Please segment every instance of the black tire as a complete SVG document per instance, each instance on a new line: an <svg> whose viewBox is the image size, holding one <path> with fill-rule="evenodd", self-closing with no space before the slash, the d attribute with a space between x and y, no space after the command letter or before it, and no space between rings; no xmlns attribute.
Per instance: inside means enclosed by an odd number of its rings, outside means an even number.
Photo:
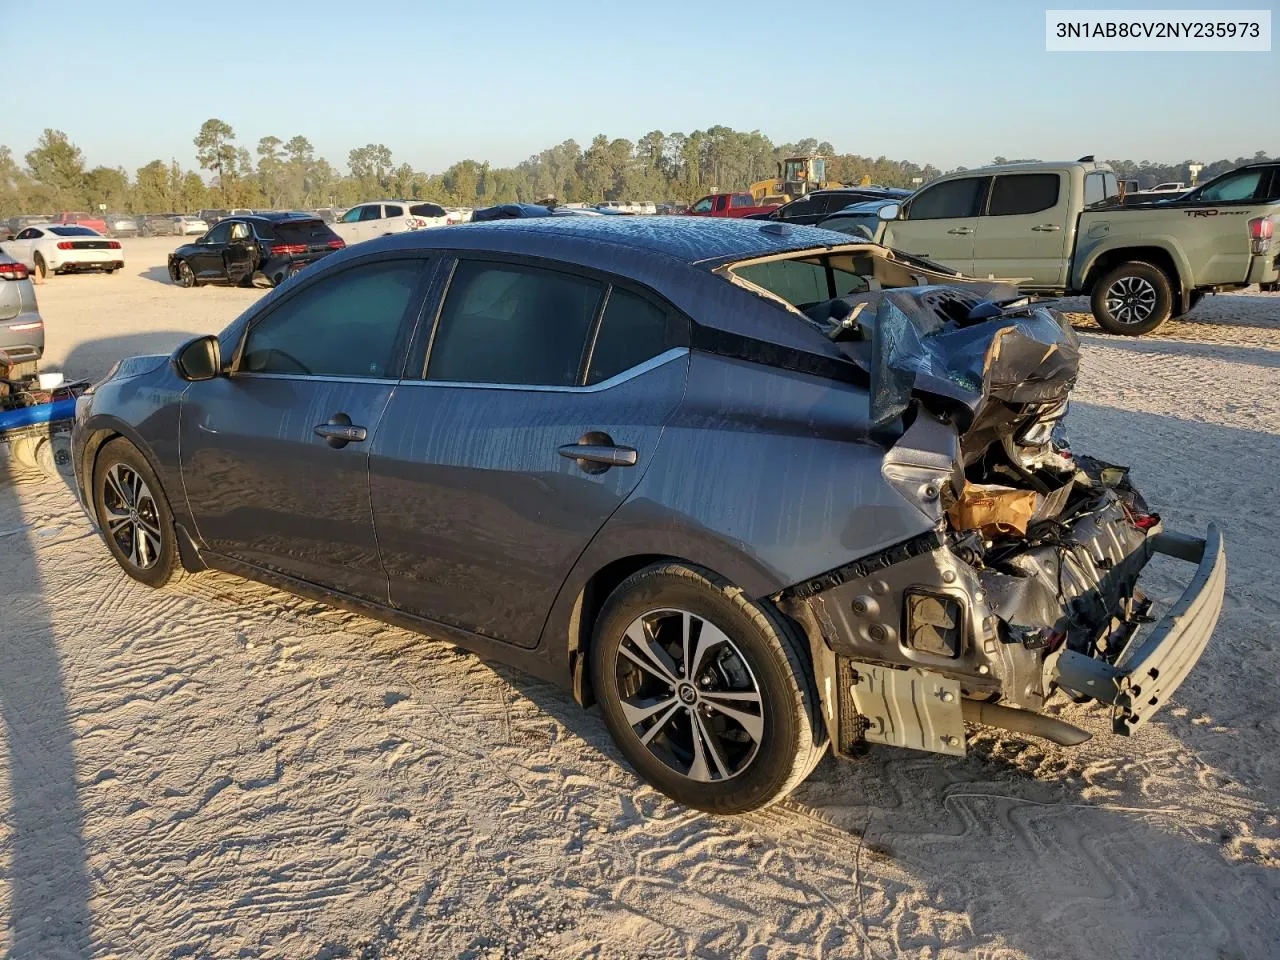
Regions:
<svg viewBox="0 0 1280 960"><path fill-rule="evenodd" d="M653 565L629 577L609 597L595 625L589 657L593 690L613 739L642 778L675 801L716 814L739 814L764 807L785 797L814 769L828 745L806 647L798 631L772 607L755 601L708 570L673 562ZM696 648L708 623L725 642L708 641L698 675L684 681L682 641L668 631L698 620ZM652 667L640 670L634 657L620 651L625 639L631 652L638 649L633 638L638 622L651 650L662 649L678 683L663 681ZM712 706L713 698L737 694L738 711L760 736ZM638 710L650 710L643 733L652 738L648 747L631 722ZM699 744L696 729L711 732ZM698 775L698 753L705 779ZM680 652L679 665L669 650ZM632 700L652 700L640 706Z"/></svg>
<svg viewBox="0 0 1280 960"><path fill-rule="evenodd" d="M192 288L199 284L193 271L185 260L179 259L175 267L175 281L180 287L187 288Z"/></svg>
<svg viewBox="0 0 1280 960"><path fill-rule="evenodd" d="M42 281L48 279L49 273L46 263L41 253L36 252L33 257L34 271Z"/></svg>
<svg viewBox="0 0 1280 960"><path fill-rule="evenodd" d="M126 438L115 438L99 451L93 470L92 503L100 529L112 555L129 576L152 587L163 587L181 569L172 513L160 482L144 456ZM140 519L150 532L135 546ZM139 489L130 479L141 478L144 493L138 497ZM121 518L135 517L120 526ZM130 495L136 497L136 506L129 502ZM112 478L113 488L107 481Z"/></svg>
<svg viewBox="0 0 1280 960"><path fill-rule="evenodd" d="M1098 279L1091 294L1092 311L1100 326L1109 333L1128 336L1139 336L1153 331L1170 318L1173 308L1173 293L1169 277L1165 272L1152 264L1141 261L1129 261L1113 268Z"/></svg>

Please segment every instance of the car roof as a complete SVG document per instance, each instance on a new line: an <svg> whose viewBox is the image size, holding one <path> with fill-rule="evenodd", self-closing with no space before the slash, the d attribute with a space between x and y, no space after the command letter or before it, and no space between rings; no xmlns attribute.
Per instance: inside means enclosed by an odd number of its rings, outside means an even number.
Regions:
<svg viewBox="0 0 1280 960"><path fill-rule="evenodd" d="M555 253L554 242L558 239L566 241L565 257L586 264L586 260L567 249L578 241L642 251L671 258L687 264L712 264L811 248L828 248L833 245L831 233L811 227L756 220L675 216L624 217L544 217L461 224L446 230L418 231L395 235L401 246L478 249L518 253Z"/></svg>

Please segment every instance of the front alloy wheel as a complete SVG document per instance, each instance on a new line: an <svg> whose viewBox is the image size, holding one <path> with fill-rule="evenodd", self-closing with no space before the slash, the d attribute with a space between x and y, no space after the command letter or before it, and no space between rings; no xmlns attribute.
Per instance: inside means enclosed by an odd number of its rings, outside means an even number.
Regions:
<svg viewBox="0 0 1280 960"><path fill-rule="evenodd" d="M190 288L195 286L195 276L189 264L184 260L179 260L177 270L178 283L181 287Z"/></svg>
<svg viewBox="0 0 1280 960"><path fill-rule="evenodd" d="M143 454L126 439L119 437L104 445L98 453L93 469L93 508L102 534L112 555L128 575L152 587L160 587L170 580L179 568L176 534L172 514L158 479Z"/></svg>
<svg viewBox="0 0 1280 960"><path fill-rule="evenodd" d="M118 463L111 466L105 474L102 501L106 516L105 531L132 565L142 572L154 567L159 559L162 536L158 510L154 494L141 475L127 464Z"/></svg>

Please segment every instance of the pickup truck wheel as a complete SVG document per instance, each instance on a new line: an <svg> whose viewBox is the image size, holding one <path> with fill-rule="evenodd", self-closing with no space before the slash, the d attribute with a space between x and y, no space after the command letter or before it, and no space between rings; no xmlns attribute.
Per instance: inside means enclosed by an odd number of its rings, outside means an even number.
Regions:
<svg viewBox="0 0 1280 960"><path fill-rule="evenodd" d="M1105 274L1096 282L1091 297L1092 310L1101 327L1109 333L1130 336L1139 336L1154 330L1171 317L1173 302L1172 290L1168 276L1153 264L1139 261L1130 261L1117 266Z"/></svg>

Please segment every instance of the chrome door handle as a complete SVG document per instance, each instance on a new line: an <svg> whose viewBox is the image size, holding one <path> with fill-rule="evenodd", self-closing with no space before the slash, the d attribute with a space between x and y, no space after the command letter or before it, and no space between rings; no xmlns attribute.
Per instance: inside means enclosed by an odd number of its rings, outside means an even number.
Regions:
<svg viewBox="0 0 1280 960"><path fill-rule="evenodd" d="M947 234L958 235L969 235L974 232L972 228L964 227L949 229Z"/></svg>
<svg viewBox="0 0 1280 960"><path fill-rule="evenodd" d="M558 453L563 457L583 463L597 464L607 466L632 466L638 463L638 452L632 447L574 443L562 445L558 448Z"/></svg>
<svg viewBox="0 0 1280 960"><path fill-rule="evenodd" d="M325 439L332 448L339 449L352 442L364 442L367 438L367 429L362 426L352 424L349 417L343 413L338 413L331 417L330 421L314 426L314 433Z"/></svg>
<svg viewBox="0 0 1280 960"><path fill-rule="evenodd" d="M1055 224L1042 224L1030 228L1034 231L1045 232L1055 232L1061 230L1061 225Z"/></svg>

